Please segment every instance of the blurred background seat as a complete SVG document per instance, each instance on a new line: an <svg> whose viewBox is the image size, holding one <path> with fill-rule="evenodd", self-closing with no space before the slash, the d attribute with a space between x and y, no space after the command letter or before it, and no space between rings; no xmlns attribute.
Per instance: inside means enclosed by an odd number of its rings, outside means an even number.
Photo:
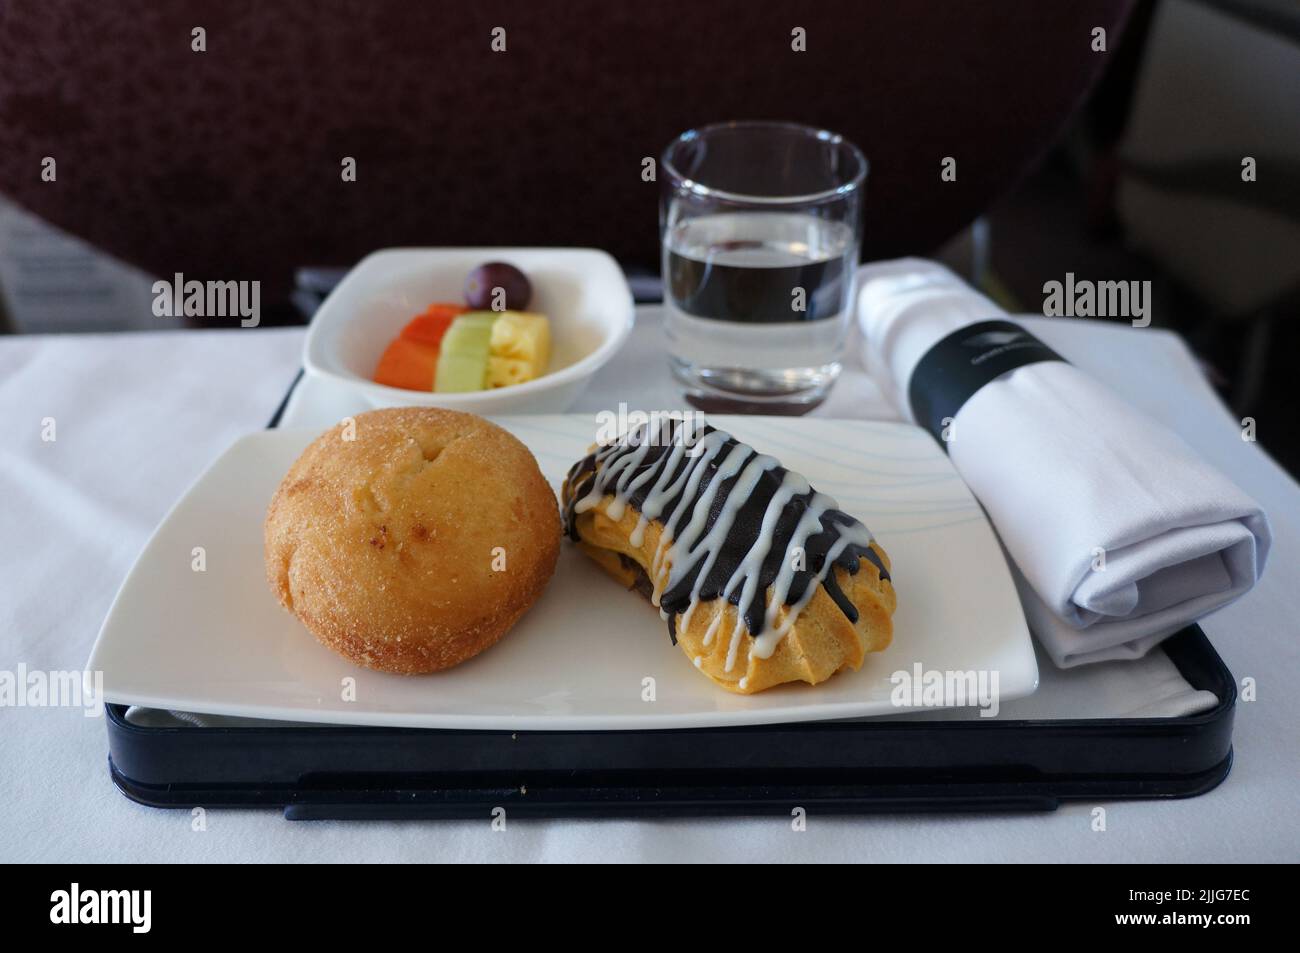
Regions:
<svg viewBox="0 0 1300 953"><path fill-rule="evenodd" d="M0 6L0 191L35 216L152 275L263 281L263 310L286 303L299 265L350 265L376 247L392 245L595 245L632 268L658 270L657 185L642 180L642 164L685 128L726 118L782 118L832 128L860 144L871 160L864 255L870 258L931 251L970 222L1023 176L1058 136L1108 61L1091 47L1098 27L1115 43L1130 0L1063 5L1026 0L954 4L945 0L867 3L839 0L796 8L737 0L626 5L587 0L557 5L529 2L420 5L402 2L159 4L150 0L51 0ZM957 181L940 182L940 162L957 159ZM57 160L57 182L41 181L42 160ZM356 182L341 181L344 157L356 159ZM194 27L206 30L206 53L190 48ZM492 30L505 28L506 52L491 51ZM806 53L791 49L794 28L806 30Z"/></svg>

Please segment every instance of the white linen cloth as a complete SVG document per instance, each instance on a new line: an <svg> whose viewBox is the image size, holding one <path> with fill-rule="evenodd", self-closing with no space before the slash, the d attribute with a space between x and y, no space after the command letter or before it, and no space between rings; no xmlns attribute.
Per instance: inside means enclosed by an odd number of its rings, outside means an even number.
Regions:
<svg viewBox="0 0 1300 953"><path fill-rule="evenodd" d="M953 464L988 513L1015 567L1016 581L1031 628L1058 667L1142 656L1169 634L1247 593L1263 570L1272 538L1261 506L1166 427L1142 413L1079 368L1062 361L1044 361L1015 368L977 390L956 413L947 445ZM912 420L907 388L914 368L931 346L960 327L1008 315L939 263L914 258L862 266L858 273L857 314L864 336L864 359L902 415Z"/></svg>
<svg viewBox="0 0 1300 953"><path fill-rule="evenodd" d="M331 821L288 824L277 811L211 810L200 830L189 811L161 811L131 803L108 780L104 723L71 708L0 708L0 862L219 862L570 861L895 862L978 863L1075 860L1081 862L1294 861L1300 846L1294 728L1300 718L1300 643L1293 637L1300 612L1300 486L1256 445L1244 442L1179 337L1154 327L1141 334L1093 320L1037 318L1026 322L1035 334L1172 428L1269 508L1275 535L1273 565L1252 594L1202 622L1231 671L1258 681L1258 701L1238 704L1233 737L1239 757L1223 786L1199 798L1107 804L1109 832L1095 830L1092 801L1068 802L1051 814L832 817L810 814L806 831L793 832L789 817L510 822L507 831L494 830L489 819L431 823ZM0 669L80 669L114 594L154 527L184 490L234 438L264 425L299 366L302 329L0 337L0 577ZM674 407L681 396L665 367L659 308L642 307L628 345L600 372L574 411L606 410L631 393L648 406ZM1127 677L1164 654L1157 649L1141 661L1060 671L1044 665L1039 692L1003 706L1002 717L1067 717L1093 711L1094 694L1073 710L1042 710L1061 695L1054 683L1114 670ZM819 416L896 418L874 382L855 364L847 367ZM41 419L58 418L58 442L41 442ZM1264 432L1291 422L1260 420ZM1146 697L1161 692L1142 679Z"/></svg>

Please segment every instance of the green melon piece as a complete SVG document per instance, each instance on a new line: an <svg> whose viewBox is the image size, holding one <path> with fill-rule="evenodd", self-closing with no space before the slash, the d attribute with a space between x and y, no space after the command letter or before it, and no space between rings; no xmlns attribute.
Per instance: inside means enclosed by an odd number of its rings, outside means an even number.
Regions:
<svg viewBox="0 0 1300 953"><path fill-rule="evenodd" d="M500 317L496 312L471 312L456 317L442 338L434 383L435 392L446 393L485 390L485 385L493 323Z"/></svg>

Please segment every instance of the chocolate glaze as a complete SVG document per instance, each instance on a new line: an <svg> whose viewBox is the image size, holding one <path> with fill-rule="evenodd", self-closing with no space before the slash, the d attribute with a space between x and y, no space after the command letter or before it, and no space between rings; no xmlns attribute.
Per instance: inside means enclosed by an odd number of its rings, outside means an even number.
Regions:
<svg viewBox="0 0 1300 953"><path fill-rule="evenodd" d="M634 579L631 589L641 595L649 602L653 602L653 585L648 575L642 566L634 560L624 554L620 553L619 558L621 566L633 574Z"/></svg>
<svg viewBox="0 0 1300 953"><path fill-rule="evenodd" d="M765 512L789 471L776 465L764 471L749 498L743 502L712 566L701 584L699 598L702 603L718 598L759 537ZM780 511L771 546L762 563L757 592L742 606L739 588L728 599L740 609L747 629L756 638L765 628L765 594L788 558L793 536L816 491L794 495ZM578 540L576 503L592 491L603 469L640 448L649 429L644 427L612 446L599 448L573 465L567 476L564 512L566 534ZM820 530L806 537L804 568L795 571L785 604L797 604L811 584L815 584L832 546L840 539L839 526L861 526L856 519L833 507L820 514ZM638 484L625 495L626 502L638 511L669 463L674 440L660 439L647 449L639 465L628 472ZM657 519L667 525L679 507L688 507L688 514L698 505L718 471L719 465L735 447L742 447L746 464L758 453L728 436L722 450L702 465L706 470L688 499L685 486L665 504ZM704 560L698 557L690 567L674 567L675 582L662 593L660 607L668 615L670 635L676 641L675 623L677 615L686 611ZM885 580L890 578L878 554L870 547L849 543L832 563L855 575L862 557L870 561ZM856 623L859 612L839 586L830 570L821 584L847 618ZM738 474L726 477L712 501L705 527L712 528L739 478ZM665 482L670 483L696 461L683 457ZM698 439L716 430L706 425L695 431ZM654 473L642 481L634 479L649 470ZM675 421L671 424L674 437L682 424Z"/></svg>

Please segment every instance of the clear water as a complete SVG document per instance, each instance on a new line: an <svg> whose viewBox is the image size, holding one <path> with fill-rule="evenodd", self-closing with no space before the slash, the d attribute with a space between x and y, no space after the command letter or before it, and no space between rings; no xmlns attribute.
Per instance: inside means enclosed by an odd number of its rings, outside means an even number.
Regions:
<svg viewBox="0 0 1300 953"><path fill-rule="evenodd" d="M847 330L857 247L850 227L803 213L740 212L703 216L676 223L666 232L664 249L666 328L674 373L691 387L762 401L767 400L820 400L838 373Z"/></svg>

